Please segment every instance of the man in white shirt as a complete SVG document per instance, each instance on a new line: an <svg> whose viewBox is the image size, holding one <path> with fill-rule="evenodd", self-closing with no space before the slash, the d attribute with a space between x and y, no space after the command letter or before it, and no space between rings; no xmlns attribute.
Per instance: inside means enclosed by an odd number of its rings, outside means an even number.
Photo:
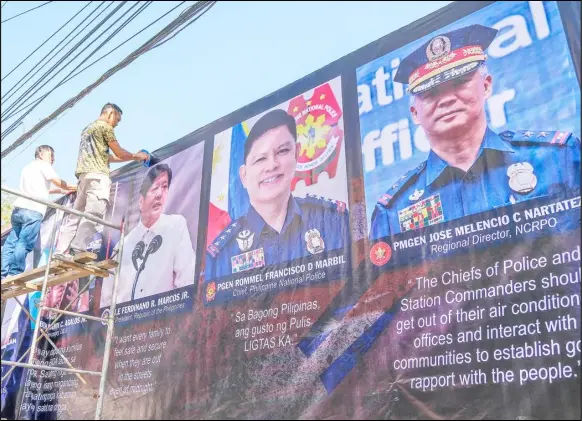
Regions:
<svg viewBox="0 0 582 421"><path fill-rule="evenodd" d="M11 221L12 229L2 248L1 259L1 278L22 273L26 267L26 257L33 249L40 231L40 228L47 206L31 200L19 197L14 203L14 208L11 215ZM50 194L66 194L76 190L76 186L68 184L58 177L52 166L54 162L54 149L46 144L37 148L35 152L35 160L24 167L21 173L19 191L33 197L48 200ZM58 189L50 189L51 184L55 185Z"/></svg>
<svg viewBox="0 0 582 421"><path fill-rule="evenodd" d="M172 172L167 164L158 164L150 169L142 183L139 200L140 214L140 223L125 237L123 258L120 268L117 298L117 304L162 293L194 283L195 261L196 257L185 218L181 214L169 215L163 214L168 192L172 179ZM102 282L101 307L110 305L113 285L113 275Z"/></svg>

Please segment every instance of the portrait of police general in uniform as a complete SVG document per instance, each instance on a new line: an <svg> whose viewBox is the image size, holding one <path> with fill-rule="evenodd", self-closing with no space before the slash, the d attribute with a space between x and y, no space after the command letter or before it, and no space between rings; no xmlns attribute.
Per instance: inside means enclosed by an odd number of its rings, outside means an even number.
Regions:
<svg viewBox="0 0 582 421"><path fill-rule="evenodd" d="M436 36L401 61L393 80L405 84L410 97L410 111L413 121L424 129L430 145L430 150L427 160L401 176L377 201L371 220L370 238L373 240L543 196L573 197L580 192L580 141L574 134L555 128L544 131L534 130L520 130L497 133L489 128L485 111L485 103L492 94L494 79L486 67L486 50L497 35L498 30L480 25L472 25Z"/></svg>
<svg viewBox="0 0 582 421"><path fill-rule="evenodd" d="M138 200L140 217L138 223L125 237L123 254L117 294L117 303L122 303L170 291L194 283L196 257L186 219L182 214L164 214L169 192L172 186L173 172L167 164L161 163L150 168L142 181ZM113 286L113 275L103 281L101 300L101 307L110 305Z"/></svg>
<svg viewBox="0 0 582 421"><path fill-rule="evenodd" d="M207 247L205 274L206 281L241 272L344 248L349 249L349 216L345 203L320 196L308 195L304 198L293 196L291 186L296 170L299 151L296 122L294 118L282 109L274 109L263 116L253 125L244 144L244 163L239 167L238 175L243 186L247 191L250 203L248 211L225 228Z"/></svg>

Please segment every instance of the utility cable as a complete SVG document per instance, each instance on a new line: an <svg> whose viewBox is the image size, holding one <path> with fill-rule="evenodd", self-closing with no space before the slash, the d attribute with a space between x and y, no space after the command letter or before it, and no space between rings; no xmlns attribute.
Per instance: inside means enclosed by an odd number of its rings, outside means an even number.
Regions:
<svg viewBox="0 0 582 421"><path fill-rule="evenodd" d="M83 7L70 19L64 24L31 53L24 59L13 68L10 72L0 79L0 81L2 81L11 74L25 62L29 58L37 51L49 41L69 23L76 17L86 8L93 2L91 1L90 1Z"/></svg>
<svg viewBox="0 0 582 421"><path fill-rule="evenodd" d="M98 24L80 41L76 44L66 56L62 58L33 85L2 113L4 115L9 111L19 104L22 100L26 100L25 96L27 95L47 77L71 54L90 37L108 20L121 8L128 2L126 1L122 2ZM18 120L1 134L0 139L1 141L10 133L14 130L14 125L19 123L24 116L20 116ZM54 75L49 80L51 80L82 53L89 47L87 46ZM97 39L106 32L104 30L98 37ZM94 39L89 46L96 41ZM42 86L46 85L47 81Z"/></svg>
<svg viewBox="0 0 582 421"><path fill-rule="evenodd" d="M164 14L118 45L111 50L80 70L69 77L61 83L54 88L59 87L68 82L80 74L117 50L131 40L142 33L153 25L155 24L186 2L187 1L182 1L182 2ZM10 118L20 112L42 100L44 96L40 97L36 97L33 101L21 106L10 114L6 116L6 119Z"/></svg>
<svg viewBox="0 0 582 421"><path fill-rule="evenodd" d="M4 23L30 12L46 5L53 2L54 1L48 1L38 6L27 10L21 13L4 20L3 19L0 23Z"/></svg>
<svg viewBox="0 0 582 421"><path fill-rule="evenodd" d="M31 86L1 114L4 115L24 100L29 99L25 97L54 71L71 55L105 23L125 5L128 1L123 1L111 12L104 18L87 34L63 57L55 64L38 80ZM59 73L96 41L95 39L63 67L54 74L49 81ZM96 38L98 39L106 31L104 31ZM46 85L46 81L42 86Z"/></svg>
<svg viewBox="0 0 582 421"><path fill-rule="evenodd" d="M23 80L23 86L25 84L41 70L57 55L69 44L87 28L91 25L91 22L86 25L83 29L70 40L45 63L36 72L32 73L35 69L38 66L55 50L101 7L106 3L103 0L89 15L85 17L81 23L80 23L66 36L30 70L27 75L23 76L15 85L2 95L0 104L3 104L13 95L6 96L15 89L20 90L22 86L18 87ZM107 8L111 6L111 2L106 8L97 15L94 19L97 19Z"/></svg>
<svg viewBox="0 0 582 421"><path fill-rule="evenodd" d="M195 4L184 11L184 18L179 17L174 20L127 57L102 75L101 77L81 91L76 96L69 99L48 116L42 120L26 133L22 135L4 150L0 153L0 158L4 158L37 132L53 120L65 110L72 107L94 89L116 73L130 64L142 55L151 50L152 47L171 35L182 23L186 22L195 17L199 11L210 3L213 5L217 2L204 2L200 1Z"/></svg>
<svg viewBox="0 0 582 421"><path fill-rule="evenodd" d="M138 15L153 3L150 1L140 6L140 8L124 22L96 48L86 57L58 84L48 92L42 96L40 100L36 102L32 109L28 110L30 111L52 92L69 76L74 72L98 51L133 20ZM29 99L38 92L59 74L63 70L83 53L102 36L106 33L130 12L136 7L140 5L140 3L136 2L115 21L107 28L101 32L96 39L95 39L51 77L47 80L39 87L35 91L30 93L27 98L20 101L20 104ZM10 118L7 115L4 119Z"/></svg>

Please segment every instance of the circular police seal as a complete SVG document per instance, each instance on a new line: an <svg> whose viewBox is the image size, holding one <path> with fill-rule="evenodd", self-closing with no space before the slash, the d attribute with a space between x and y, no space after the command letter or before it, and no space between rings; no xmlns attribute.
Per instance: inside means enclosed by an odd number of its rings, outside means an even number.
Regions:
<svg viewBox="0 0 582 421"><path fill-rule="evenodd" d="M214 282L210 282L207 287L206 292L206 296L207 302L209 302L213 301L216 295L217 288L216 287L216 283Z"/></svg>
<svg viewBox="0 0 582 421"><path fill-rule="evenodd" d="M426 50L426 54L429 61L433 61L438 59L449 53L451 50L451 43L450 39L445 36L437 36L428 43Z"/></svg>
<svg viewBox="0 0 582 421"><path fill-rule="evenodd" d="M106 309L102 312L101 317L103 319L109 319L110 315L111 314L110 309ZM102 325L107 325L107 324L104 320L101 321Z"/></svg>
<svg viewBox="0 0 582 421"><path fill-rule="evenodd" d="M392 251L390 246L386 243L381 241L377 243L370 249L369 256L372 263L377 266L381 266L387 263L390 259L392 255Z"/></svg>
<svg viewBox="0 0 582 421"><path fill-rule="evenodd" d="M286 112L295 118L297 133L298 155L295 175L290 188L294 190L297 182L302 179L306 186L316 184L321 173L326 172L330 179L335 177L337 169L344 136L343 129L340 124L342 109L329 82L314 89L310 95L306 94L299 95L290 101Z"/></svg>
<svg viewBox="0 0 582 421"><path fill-rule="evenodd" d="M239 232L236 238L239 247L242 252L245 252L249 250L252 246L254 237L254 233L253 233L249 230L244 230L240 232Z"/></svg>
<svg viewBox="0 0 582 421"><path fill-rule="evenodd" d="M307 246L307 250L312 254L316 254L320 253L324 250L325 246L324 240L322 238L320 232L316 229L309 229L305 234L305 239Z"/></svg>
<svg viewBox="0 0 582 421"><path fill-rule="evenodd" d="M537 178L533 172L534 170L531 164L527 162L520 163L512 164L507 171L507 175L509 178L509 186L514 191L521 194L526 194L531 192L537 184Z"/></svg>

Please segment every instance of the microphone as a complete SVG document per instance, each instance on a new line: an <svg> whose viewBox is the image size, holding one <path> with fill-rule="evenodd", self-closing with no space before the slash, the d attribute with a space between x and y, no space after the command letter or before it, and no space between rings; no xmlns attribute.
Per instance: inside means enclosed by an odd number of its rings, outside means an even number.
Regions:
<svg viewBox="0 0 582 421"><path fill-rule="evenodd" d="M150 254L154 254L161 246L162 242L162 238L160 235L156 235L151 241L149 244L144 256L143 257L141 269L143 270L144 267Z"/></svg>
<svg viewBox="0 0 582 421"><path fill-rule="evenodd" d="M134 280L131 299L134 300L138 280L141 273L144 270L146 262L150 254L152 254L159 250L161 246L163 241L161 235L156 235L150 242L144 256L143 251L145 245L142 240L137 244L132 255L132 259L136 268L137 272ZM139 257L142 257L142 262L138 270L136 259L134 261L134 256L139 249L140 255Z"/></svg>
<svg viewBox="0 0 582 421"><path fill-rule="evenodd" d="M161 246L163 241L162 237L158 233L151 241L148 246L148 248L146 252L146 257L143 259L145 260L149 254L152 254L156 252Z"/></svg>
<svg viewBox="0 0 582 421"><path fill-rule="evenodd" d="M144 259L143 255L145 247L145 243L143 241L139 241L136 245L132 253L132 261L135 269L138 270L138 264L137 260L140 259Z"/></svg>

